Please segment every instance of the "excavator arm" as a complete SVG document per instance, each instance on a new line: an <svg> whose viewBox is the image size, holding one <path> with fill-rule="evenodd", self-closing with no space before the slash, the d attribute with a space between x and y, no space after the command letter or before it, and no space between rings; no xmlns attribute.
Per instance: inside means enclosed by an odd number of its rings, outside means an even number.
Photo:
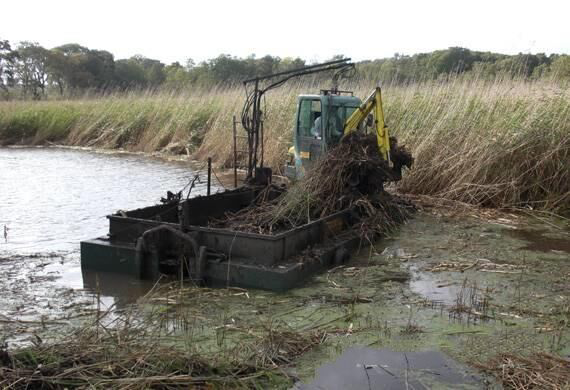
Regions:
<svg viewBox="0 0 570 390"><path fill-rule="evenodd" d="M380 154L388 164L391 181L398 181L402 179L402 167L412 168L413 158L404 146L398 146L396 138L389 136L389 130L385 123L382 102L381 91L380 87L376 87L375 89L353 114L345 121L343 138L349 134L357 130L360 124L364 123L370 113L374 113L374 128L376 133L378 149Z"/></svg>
<svg viewBox="0 0 570 390"><path fill-rule="evenodd" d="M376 87L375 89L353 114L346 120L344 127L344 133L343 137L345 137L352 132L357 130L359 125L364 122L369 114L373 112L374 114L374 124L379 152L388 163L390 163L390 145L389 130L385 123L380 87Z"/></svg>

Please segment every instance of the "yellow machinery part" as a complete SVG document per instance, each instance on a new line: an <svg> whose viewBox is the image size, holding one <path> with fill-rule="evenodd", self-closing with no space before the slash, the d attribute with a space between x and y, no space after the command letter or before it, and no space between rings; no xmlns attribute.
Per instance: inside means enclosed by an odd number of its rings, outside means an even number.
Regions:
<svg viewBox="0 0 570 390"><path fill-rule="evenodd" d="M347 120L344 127L344 133L343 137L358 129L358 126L365 121L368 115L374 110L375 132L376 130L378 148L380 153L384 159L390 162L390 151L389 130L385 123L380 86L376 88L370 95L360 106Z"/></svg>

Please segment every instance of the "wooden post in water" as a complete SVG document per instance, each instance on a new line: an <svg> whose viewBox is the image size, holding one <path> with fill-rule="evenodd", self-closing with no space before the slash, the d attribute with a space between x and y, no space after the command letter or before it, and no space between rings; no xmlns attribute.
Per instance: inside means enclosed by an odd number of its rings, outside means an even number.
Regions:
<svg viewBox="0 0 570 390"><path fill-rule="evenodd" d="M211 157L208 157L208 162L207 181L207 195L209 196L211 192L211 173L212 169L211 162L212 162Z"/></svg>
<svg viewBox="0 0 570 390"><path fill-rule="evenodd" d="M237 188L237 135L236 122L236 118L234 114L233 119L233 132L234 160L233 164L234 172L234 188Z"/></svg>

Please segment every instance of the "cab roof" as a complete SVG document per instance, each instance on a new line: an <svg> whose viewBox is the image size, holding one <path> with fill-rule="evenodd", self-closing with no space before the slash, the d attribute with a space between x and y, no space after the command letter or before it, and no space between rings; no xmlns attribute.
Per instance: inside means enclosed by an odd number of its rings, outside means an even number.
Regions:
<svg viewBox="0 0 570 390"><path fill-rule="evenodd" d="M298 96L298 100L304 99L317 100L321 100L322 98L329 97L335 102L340 103L355 103L359 105L361 104L361 99L357 97L353 96L343 95L328 95L308 94L302 94Z"/></svg>

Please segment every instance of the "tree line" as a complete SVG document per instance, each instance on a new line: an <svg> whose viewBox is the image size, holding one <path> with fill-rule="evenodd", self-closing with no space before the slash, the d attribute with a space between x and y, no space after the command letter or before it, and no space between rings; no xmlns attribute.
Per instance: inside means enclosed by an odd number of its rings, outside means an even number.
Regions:
<svg viewBox="0 0 570 390"><path fill-rule="evenodd" d="M47 49L34 42L21 42L15 46L7 40L0 40L0 97L4 99L20 98L29 99L42 99L52 95L69 97L90 91L101 92L120 90L159 88L183 88L189 86L239 82L245 78L302 67L307 64L302 58L283 58L267 55L258 59L254 55L244 58L223 54L198 64L189 58L184 65L177 62L167 65L158 60L137 55L127 59L116 60L110 52L103 50L95 50L73 43ZM453 74L463 74L486 78L491 78L503 75L509 77L570 79L570 55L525 54L511 55L474 51L465 48L453 47L448 49L412 55L403 55L396 53L393 57L359 62L357 66L357 75L368 80L402 83L435 79Z"/></svg>
<svg viewBox="0 0 570 390"><path fill-rule="evenodd" d="M358 64L360 72L364 77L399 83L403 83L412 81L437 79L452 74L460 74L487 79L491 79L501 76L513 78L536 79L546 77L551 77L557 80L570 80L570 56L557 54L544 55L545 53L508 55L489 52L474 51L459 47L451 47L449 49L417 54L410 56L396 53L392 58L379 59L371 61L364 61Z"/></svg>

